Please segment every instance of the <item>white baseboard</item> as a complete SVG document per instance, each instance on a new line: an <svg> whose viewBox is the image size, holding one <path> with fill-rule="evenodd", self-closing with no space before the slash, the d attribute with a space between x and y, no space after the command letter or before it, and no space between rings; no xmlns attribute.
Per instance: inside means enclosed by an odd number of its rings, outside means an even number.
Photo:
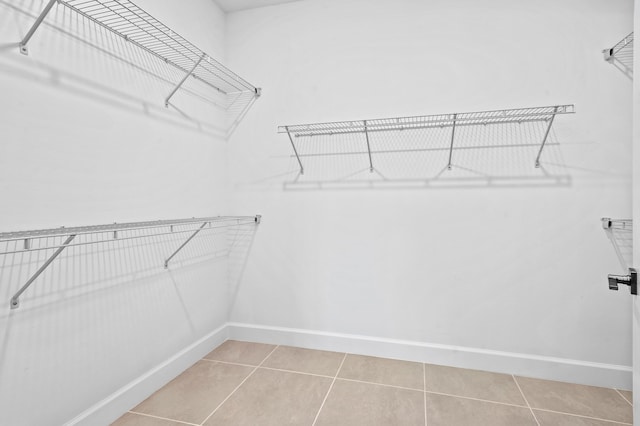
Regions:
<svg viewBox="0 0 640 426"><path fill-rule="evenodd" d="M228 337L228 328L225 324L179 352L175 355L146 373L132 381L112 394L97 403L66 423L64 425L106 425L110 424L130 409L144 400L206 355L225 341Z"/></svg>
<svg viewBox="0 0 640 426"><path fill-rule="evenodd" d="M631 389L632 377L632 367L559 358L481 349L357 335L239 323L227 323L207 335L164 362L97 403L66 423L66 425L103 425L110 424L131 408L145 399L228 339L293 346L321 350L334 351L475 369L560 381L621 389Z"/></svg>
<svg viewBox="0 0 640 426"><path fill-rule="evenodd" d="M294 346L312 349L333 351L405 360L496 372L566 382L629 390L632 386L632 368L628 366L615 365L552 357L481 349L366 336L239 323L227 323L229 339Z"/></svg>

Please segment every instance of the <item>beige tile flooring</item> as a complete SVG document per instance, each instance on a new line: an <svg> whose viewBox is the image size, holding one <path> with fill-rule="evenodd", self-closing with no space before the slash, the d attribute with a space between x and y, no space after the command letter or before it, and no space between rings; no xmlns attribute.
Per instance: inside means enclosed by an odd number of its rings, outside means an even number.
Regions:
<svg viewBox="0 0 640 426"><path fill-rule="evenodd" d="M631 392L479 371L348 354L236 341L227 341L114 423L118 426L242 425L251 426L315 425L319 426L398 425L445 426L466 425L517 426L607 426L632 423Z"/></svg>

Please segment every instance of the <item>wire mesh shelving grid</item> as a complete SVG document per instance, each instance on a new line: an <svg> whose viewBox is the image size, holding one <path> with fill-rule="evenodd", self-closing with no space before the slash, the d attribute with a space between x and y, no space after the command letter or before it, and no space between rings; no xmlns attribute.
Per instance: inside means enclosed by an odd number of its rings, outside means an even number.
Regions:
<svg viewBox="0 0 640 426"><path fill-rule="evenodd" d="M574 105L557 105L552 106L472 112L391 118L305 124L278 126L278 133L287 133L300 168L300 173L304 175L304 168L300 153L300 145L304 139L319 136L362 134L363 146L362 154L368 154L370 171L374 170L372 155L378 153L371 149L370 135L376 133L395 133L423 129L451 129L448 139L449 161L447 166L450 170L452 165L451 158L456 146L456 128L467 126L483 126L505 124L515 124L533 122L548 122L535 163L536 167L540 165L539 161L553 123L555 116L575 113Z"/></svg>
<svg viewBox="0 0 640 426"><path fill-rule="evenodd" d="M633 74L633 61L634 39L634 33L632 32L626 36L612 47L603 50L604 59L608 62L615 65L630 76Z"/></svg>
<svg viewBox="0 0 640 426"><path fill-rule="evenodd" d="M0 256L33 252L39 252L54 251L11 299L11 309L19 307L19 297L47 268L64 250L70 247L88 246L111 243L115 241L126 241L170 236L177 238L176 242L182 242L181 246L177 244L164 260L164 267L168 268L170 261L194 238L201 233L214 232L222 228L244 225L260 224L261 215L255 216L222 216L184 219L164 220L75 227L64 227L48 229L0 233Z"/></svg>
<svg viewBox="0 0 640 426"><path fill-rule="evenodd" d="M234 95L251 92L256 97L260 95L260 90L229 69L129 0L50 0L20 44L21 53L28 54L27 44L37 29L56 2L64 6L115 34L184 73L184 79L176 84L173 92L164 100L167 105L170 98L182 85L189 75L224 95Z"/></svg>

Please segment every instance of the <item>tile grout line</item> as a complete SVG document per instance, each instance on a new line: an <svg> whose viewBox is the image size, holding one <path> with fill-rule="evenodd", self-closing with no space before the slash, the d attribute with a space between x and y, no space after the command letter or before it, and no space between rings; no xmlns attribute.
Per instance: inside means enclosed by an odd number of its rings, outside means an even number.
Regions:
<svg viewBox="0 0 640 426"><path fill-rule="evenodd" d="M424 405L425 425L426 426L428 425L427 412L427 401L426 394L427 396L426 389L426 364L422 362L423 370L423 388L424 392L423 393Z"/></svg>
<svg viewBox="0 0 640 426"><path fill-rule="evenodd" d="M191 426L200 426L200 425L193 423L191 423L180 420L157 416L131 410L127 411L129 413L146 417L174 422L175 422Z"/></svg>
<svg viewBox="0 0 640 426"><path fill-rule="evenodd" d="M511 376L513 379L522 396L534 419L537 425L540 426L540 424L536 416L525 395L515 377L516 376L512 374Z"/></svg>
<svg viewBox="0 0 640 426"><path fill-rule="evenodd" d="M542 411L551 413L558 414L575 417L601 421L615 424L626 425L632 425L631 423L619 422L619 421L601 418L582 415L578 414L562 412L551 410L550 409L536 408L537 411Z"/></svg>
<svg viewBox="0 0 640 426"><path fill-rule="evenodd" d="M626 401L632 406L633 406L633 403L626 398L617 388L614 388L615 391Z"/></svg>
<svg viewBox="0 0 640 426"><path fill-rule="evenodd" d="M210 417L212 417L219 408L234 394L258 369L271 355L280 345L277 345L263 360L259 365L254 367L254 368L244 380L215 408L200 425L201 426L208 421Z"/></svg>
<svg viewBox="0 0 640 426"><path fill-rule="evenodd" d="M322 410L327 399L331 391L339 373L346 359L347 355L347 353L345 353L343 357L342 361L339 367L327 392L320 406L312 424L312 426L315 426L316 423Z"/></svg>
<svg viewBox="0 0 640 426"><path fill-rule="evenodd" d="M262 369L276 371L313 376L315 377L319 377L333 379L335 376L331 376L319 374L304 372L293 370L282 369L278 368L261 366L256 366ZM224 361L211 360L207 360L203 359L205 361L214 362L231 365L236 365L254 368L256 365L242 364Z"/></svg>

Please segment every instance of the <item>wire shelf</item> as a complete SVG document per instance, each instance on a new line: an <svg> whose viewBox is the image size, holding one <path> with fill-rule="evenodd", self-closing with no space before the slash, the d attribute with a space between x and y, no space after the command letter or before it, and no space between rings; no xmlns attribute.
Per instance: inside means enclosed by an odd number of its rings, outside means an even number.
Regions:
<svg viewBox="0 0 640 426"><path fill-rule="evenodd" d="M603 50L604 59L610 63L620 65L624 68L623 71L631 73L633 72L633 55L634 35L633 31L613 46L613 47Z"/></svg>
<svg viewBox="0 0 640 426"><path fill-rule="evenodd" d="M129 0L49 0L48 4L20 44L21 53L28 54L27 44L52 7L57 2L142 49L185 74L185 78L179 82L165 101L167 105L170 98L182 85L189 76L209 86L218 92L225 95L244 93L253 93L256 97L260 95L260 89L254 86L210 56L183 37L152 16Z"/></svg>
<svg viewBox="0 0 640 426"><path fill-rule="evenodd" d="M164 267L168 268L169 262L195 237L200 233L234 226L259 224L261 220L261 215L254 216L224 216L126 223L75 227L64 227L48 229L0 233L0 256L5 255L56 250L29 279L11 299L10 305L13 310L19 306L19 297L47 268L64 250L70 247L85 246L110 243L116 241L138 240L144 238L155 238L163 236L179 236L184 235L185 241L179 246L164 260Z"/></svg>
<svg viewBox="0 0 640 426"><path fill-rule="evenodd" d="M372 156L376 151L371 151L370 134L383 132L394 133L423 129L441 129L452 128L448 139L449 161L447 166L451 170L452 162L452 153L455 148L456 128L464 126L484 126L504 124L518 124L532 122L544 122L548 123L535 164L539 168L540 155L548 137L555 116L574 113L574 105L557 105L552 106L472 112L391 118L346 121L278 126L278 133L286 133L289 137L294 152L300 167L300 173L304 175L304 168L300 158L299 147L302 139L318 136L326 136L356 134L363 134L363 140L367 150L363 152L368 154L370 171L374 170ZM393 152L392 148L382 152L386 153Z"/></svg>
<svg viewBox="0 0 640 426"><path fill-rule="evenodd" d="M602 224L604 229L618 230L632 232L633 230L633 221L630 219L621 219L601 218Z"/></svg>

